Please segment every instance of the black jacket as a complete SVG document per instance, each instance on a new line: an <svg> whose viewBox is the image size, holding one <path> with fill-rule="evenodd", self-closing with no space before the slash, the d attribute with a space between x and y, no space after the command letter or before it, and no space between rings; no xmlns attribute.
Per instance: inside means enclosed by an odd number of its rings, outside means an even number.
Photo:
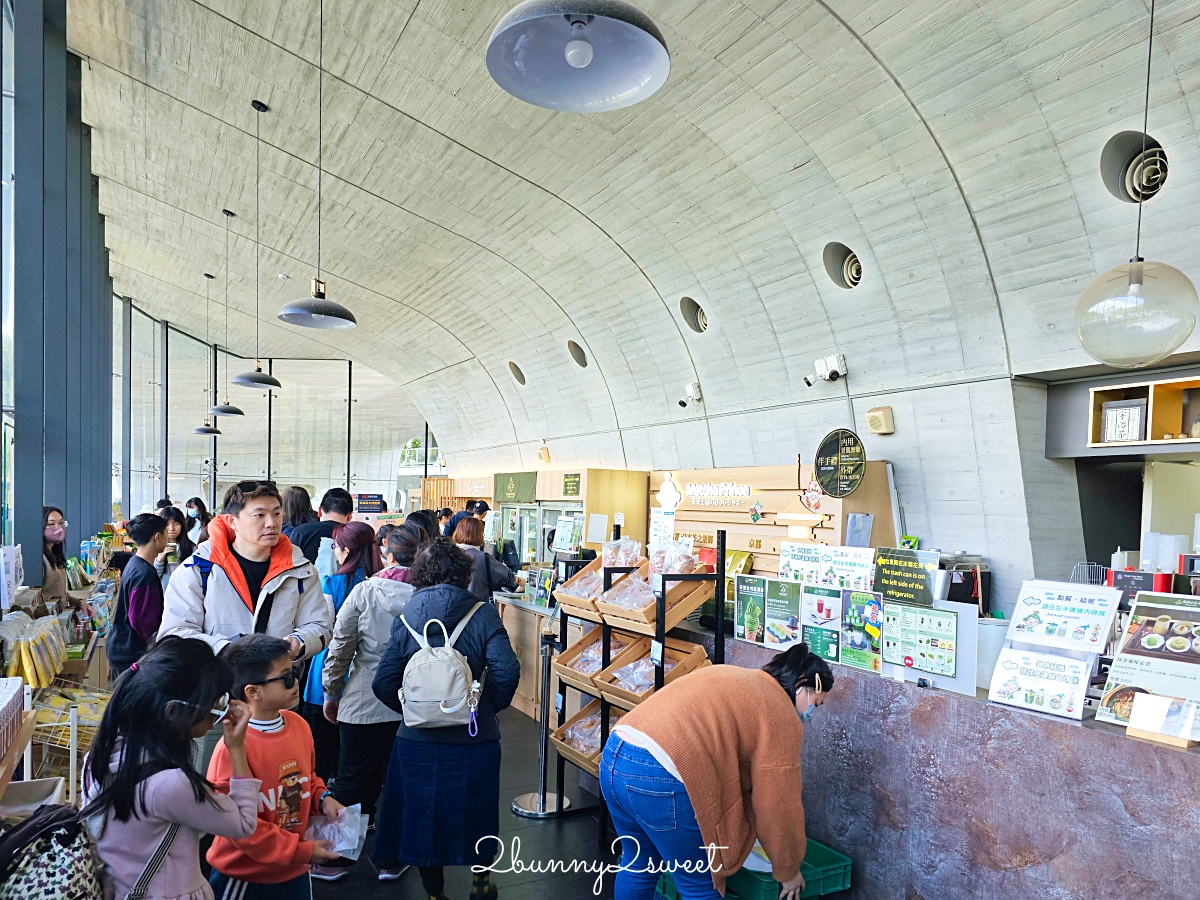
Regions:
<svg viewBox="0 0 1200 900"><path fill-rule="evenodd" d="M475 566L468 590L479 600L490 601L493 591L502 589L515 590L517 586L517 579L511 570L502 562L478 548L464 545L458 546L472 558Z"/></svg>
<svg viewBox="0 0 1200 900"><path fill-rule="evenodd" d="M471 738L467 726L413 729L401 724L396 735L403 739L448 743L473 743L500 739L500 733L496 714L510 705L520 679L520 666L498 612L491 603L485 603L470 620L455 646L468 660L473 676L478 679L486 667L487 673L477 715L478 735ZM468 591L453 585L443 584L416 590L408 603L403 617L416 632L423 633L425 623L431 619L440 619L450 633L478 599ZM398 617L393 624L391 635L372 684L373 691L381 703L398 712L403 712L398 695L408 662L420 647ZM442 630L435 626L428 631L431 646L443 645Z"/></svg>
<svg viewBox="0 0 1200 900"><path fill-rule="evenodd" d="M454 514L443 528L442 535L445 537L452 537L458 525L462 520L474 516L473 512L465 510L460 510Z"/></svg>
<svg viewBox="0 0 1200 900"><path fill-rule="evenodd" d="M322 538L327 537L332 539L334 531L340 523L329 519L306 523L294 528L290 537L291 542L299 548L310 563L316 564Z"/></svg>

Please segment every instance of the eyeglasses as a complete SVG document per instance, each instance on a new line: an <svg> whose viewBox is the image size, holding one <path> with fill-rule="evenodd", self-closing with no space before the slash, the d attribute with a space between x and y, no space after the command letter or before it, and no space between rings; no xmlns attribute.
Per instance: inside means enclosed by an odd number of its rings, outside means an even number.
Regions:
<svg viewBox="0 0 1200 900"><path fill-rule="evenodd" d="M296 673L295 668L288 668L290 669L279 676L266 679L265 682L253 682L253 684L264 685L274 682L283 682L283 690L292 690L296 685Z"/></svg>
<svg viewBox="0 0 1200 900"><path fill-rule="evenodd" d="M236 487L238 491L244 494L251 494L263 487L273 490L277 490L277 486L275 482L270 480L249 480L236 483Z"/></svg>
<svg viewBox="0 0 1200 900"><path fill-rule="evenodd" d="M172 700L168 701L168 705L177 704L193 710L207 714L211 714L214 718L213 725L220 723L228 714L230 709L228 693L217 699L215 707L207 708L181 700Z"/></svg>

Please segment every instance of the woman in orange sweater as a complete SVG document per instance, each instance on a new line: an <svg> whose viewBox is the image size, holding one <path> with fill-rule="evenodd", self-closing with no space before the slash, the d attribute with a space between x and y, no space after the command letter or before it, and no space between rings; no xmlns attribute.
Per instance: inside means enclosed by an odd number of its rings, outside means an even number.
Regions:
<svg viewBox="0 0 1200 900"><path fill-rule="evenodd" d="M805 885L800 870L806 847L800 766L803 727L834 684L830 666L801 643L774 657L761 671L726 665L704 668L674 682L622 717L605 746L600 773L601 787L622 846L622 866L616 877L615 900L651 900L662 866L672 867L675 884L683 900L709 900L723 896L726 877L742 866L757 838L770 858L775 879L783 885L781 900L796 900Z"/></svg>

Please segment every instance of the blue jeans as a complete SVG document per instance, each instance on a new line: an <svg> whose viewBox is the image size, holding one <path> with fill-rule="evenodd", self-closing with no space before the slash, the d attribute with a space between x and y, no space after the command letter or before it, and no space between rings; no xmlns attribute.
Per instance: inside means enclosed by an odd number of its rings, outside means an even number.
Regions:
<svg viewBox="0 0 1200 900"><path fill-rule="evenodd" d="M621 869L616 876L614 900L652 900L660 873L664 867L671 869L675 885L683 900L721 900L713 885L703 838L684 784L664 769L650 753L613 735L606 744L600 767L601 788L622 847Z"/></svg>

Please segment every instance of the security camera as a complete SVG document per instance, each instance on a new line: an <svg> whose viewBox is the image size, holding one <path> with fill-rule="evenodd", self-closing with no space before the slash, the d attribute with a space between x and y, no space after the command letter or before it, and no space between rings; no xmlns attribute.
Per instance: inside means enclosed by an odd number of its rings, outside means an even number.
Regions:
<svg viewBox="0 0 1200 900"><path fill-rule="evenodd" d="M848 373L844 354L835 354L830 356L818 359L814 363L815 377L828 382L835 382ZM811 387L814 383L809 376L805 376L805 383Z"/></svg>
<svg viewBox="0 0 1200 900"><path fill-rule="evenodd" d="M806 386L811 388L815 383L814 379L812 375L803 375L803 380Z"/></svg>
<svg viewBox="0 0 1200 900"><path fill-rule="evenodd" d="M689 382L684 389L684 397L678 400L678 405L682 408L686 408L690 405L696 405L702 402L701 388L698 382Z"/></svg>

